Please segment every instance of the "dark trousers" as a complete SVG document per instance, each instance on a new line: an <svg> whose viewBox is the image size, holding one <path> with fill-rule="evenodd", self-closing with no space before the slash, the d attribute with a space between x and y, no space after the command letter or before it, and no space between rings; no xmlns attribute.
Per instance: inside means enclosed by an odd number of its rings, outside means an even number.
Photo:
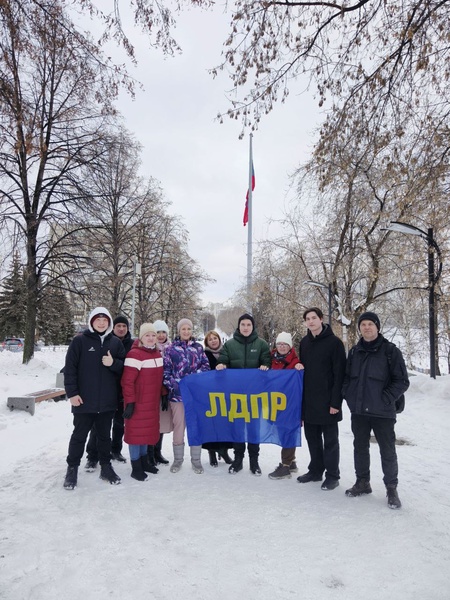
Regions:
<svg viewBox="0 0 450 600"><path fill-rule="evenodd" d="M290 466L292 462L296 461L296 447L292 447L294 448L282 448L281 455L281 461L283 465L287 465Z"/></svg>
<svg viewBox="0 0 450 600"><path fill-rule="evenodd" d="M339 464L340 454L338 422L325 425L312 424L304 422L304 431L308 446L311 459L308 468L309 472L319 476L325 472L325 476L332 479L340 479Z"/></svg>
<svg viewBox="0 0 450 600"><path fill-rule="evenodd" d="M354 460L356 476L358 479L362 478L370 480L370 436L372 429L378 444L381 457L382 470L384 475L383 480L386 485L397 485L398 481L398 465L395 442L395 419L391 419L378 417L369 417L353 414L351 418L352 430L354 437Z"/></svg>
<svg viewBox="0 0 450 600"><path fill-rule="evenodd" d="M112 426L111 452L118 453L122 451L123 444L124 426L123 409L124 411L123 400L119 404L119 408L115 411ZM95 425L94 425L91 430L86 448L86 451L89 459L98 462L99 458L99 454L97 448L97 437Z"/></svg>
<svg viewBox="0 0 450 600"><path fill-rule="evenodd" d="M111 459L111 440L110 436L112 420L114 416L114 411L100 413L88 413L74 414L73 417L74 430L70 439L67 460L68 466L79 466L83 455L87 437L93 426L95 426L97 440L96 444L100 465L109 464Z"/></svg>
<svg viewBox="0 0 450 600"><path fill-rule="evenodd" d="M235 456L235 458L244 458L246 446L245 443L233 443L233 447ZM253 457L258 458L259 454L260 446L259 444L248 443L247 446L249 457Z"/></svg>

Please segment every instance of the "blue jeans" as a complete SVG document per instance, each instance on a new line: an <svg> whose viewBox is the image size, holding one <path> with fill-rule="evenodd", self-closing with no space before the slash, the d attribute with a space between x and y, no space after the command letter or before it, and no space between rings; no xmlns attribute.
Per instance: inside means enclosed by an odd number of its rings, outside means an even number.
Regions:
<svg viewBox="0 0 450 600"><path fill-rule="evenodd" d="M147 445L135 445L131 444L133 445L129 445L129 449L130 459L133 461L138 460L141 456L146 456L147 452Z"/></svg>

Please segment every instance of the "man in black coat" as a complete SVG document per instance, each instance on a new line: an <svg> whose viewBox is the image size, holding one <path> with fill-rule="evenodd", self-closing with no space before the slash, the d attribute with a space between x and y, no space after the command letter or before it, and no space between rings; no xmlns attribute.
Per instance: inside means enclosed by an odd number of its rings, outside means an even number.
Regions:
<svg viewBox="0 0 450 600"><path fill-rule="evenodd" d="M111 452L112 459L126 464L126 459L122 454L124 427L123 409L124 410L122 390L119 379L118 383L119 391L119 400L118 407L114 415L112 427ZM119 315L113 320L113 329L112 334L122 342L125 350L125 356L130 351L134 341L129 331L129 321L125 316ZM91 472L95 470L99 461L96 430L94 425L91 431L86 448L87 454L87 461L85 467L86 472Z"/></svg>
<svg viewBox="0 0 450 600"><path fill-rule="evenodd" d="M64 380L66 393L72 406L74 429L70 440L67 461L68 466L64 486L68 490L77 486L77 474L89 431L95 425L97 437L97 444L101 469L100 478L112 484L120 483L120 479L114 471L110 461L111 443L110 434L112 420L118 405L118 382L122 373L125 356L125 350L120 340L112 335L112 318L106 308L98 307L92 311L89 317L89 328L72 340L67 352L64 371Z"/></svg>
<svg viewBox="0 0 450 600"><path fill-rule="evenodd" d="M395 442L396 400L409 388L409 381L405 364L401 351L380 334L380 321L375 312L365 312L358 318L358 327L362 337L350 351L343 388L343 393L352 414L352 431L354 435L354 459L356 478L354 486L346 491L347 496L354 497L372 493L370 478L370 436L372 429L378 442L389 507L394 509L401 508L401 503L397 493L398 475L398 465Z"/></svg>
<svg viewBox="0 0 450 600"><path fill-rule="evenodd" d="M323 313L318 307L306 309L303 316L308 331L307 335L300 341L299 358L304 367L303 399L302 404L302 419L311 459L309 464L307 473L297 478L298 483L307 483L313 481L322 481L324 471L325 479L321 487L324 490L334 490L340 483L339 460L340 456L338 422L342 420L342 385L345 373L346 357L343 343L332 331L330 325L323 323Z"/></svg>

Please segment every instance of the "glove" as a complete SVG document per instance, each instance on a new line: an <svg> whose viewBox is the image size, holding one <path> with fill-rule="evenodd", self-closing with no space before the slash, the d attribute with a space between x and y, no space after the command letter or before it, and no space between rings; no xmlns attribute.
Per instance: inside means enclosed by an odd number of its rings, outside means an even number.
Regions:
<svg viewBox="0 0 450 600"><path fill-rule="evenodd" d="M169 407L169 396L167 395L163 395L165 396L161 396L161 410L164 411L168 411Z"/></svg>
<svg viewBox="0 0 450 600"><path fill-rule="evenodd" d="M128 403L123 413L123 418L126 419L130 419L134 413L135 403Z"/></svg>

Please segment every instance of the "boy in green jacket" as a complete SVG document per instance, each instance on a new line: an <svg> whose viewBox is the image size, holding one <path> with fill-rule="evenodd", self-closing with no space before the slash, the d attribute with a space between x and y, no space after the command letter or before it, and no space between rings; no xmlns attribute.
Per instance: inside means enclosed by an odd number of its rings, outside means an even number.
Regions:
<svg viewBox="0 0 450 600"><path fill-rule="evenodd" d="M238 326L231 339L226 342L221 350L216 368L218 371L227 368L239 368L243 369L254 368L258 368L262 370L269 370L271 363L271 358L270 349L266 341L258 337L253 316L247 313L245 313L239 317ZM235 458L229 469L229 474L237 474L243 467L243 460L245 453L245 442L233 444ZM251 471L254 475L261 476L261 471L258 461L260 445L256 444L248 443L248 451Z"/></svg>

